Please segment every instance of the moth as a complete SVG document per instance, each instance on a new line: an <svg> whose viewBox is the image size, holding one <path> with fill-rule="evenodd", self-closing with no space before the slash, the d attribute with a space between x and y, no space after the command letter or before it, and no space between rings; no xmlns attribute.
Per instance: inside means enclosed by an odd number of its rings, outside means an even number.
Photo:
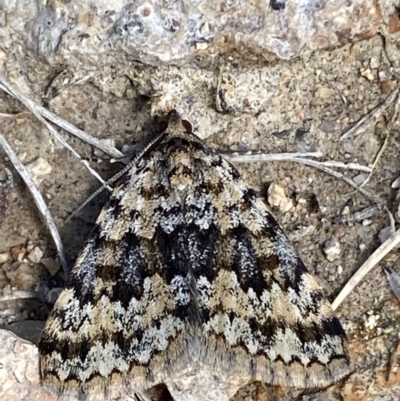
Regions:
<svg viewBox="0 0 400 401"><path fill-rule="evenodd" d="M116 185L108 203L101 212L93 230L73 268L67 284L58 299L45 326L39 345L41 378L45 387L58 396L78 398L82 400L110 400L120 396L136 394L138 399L147 399L146 389L164 382L175 401L228 401L240 387L255 379L274 385L304 388L327 386L349 374L349 358L345 333L318 284L289 244L281 228L254 190L247 186L234 166L205 145L192 131L191 124L172 112L162 133L150 143Z"/></svg>

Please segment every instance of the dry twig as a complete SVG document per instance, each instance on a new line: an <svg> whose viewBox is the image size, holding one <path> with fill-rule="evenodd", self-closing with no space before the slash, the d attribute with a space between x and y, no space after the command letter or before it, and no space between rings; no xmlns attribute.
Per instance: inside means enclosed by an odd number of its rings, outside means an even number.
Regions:
<svg viewBox="0 0 400 401"><path fill-rule="evenodd" d="M388 279L390 285L394 293L400 301L400 277L394 270L387 266L384 266L383 269Z"/></svg>
<svg viewBox="0 0 400 401"><path fill-rule="evenodd" d="M114 147L105 142L98 139L83 131L76 127L72 124L56 115L43 107L38 105L37 110L47 119L57 125L61 128L100 150L114 158L119 158L124 157L124 154Z"/></svg>
<svg viewBox="0 0 400 401"><path fill-rule="evenodd" d="M95 177L104 185L105 183L104 181L94 169L92 169L87 161L82 159L78 153L71 147L52 125L48 123L38 110L36 103L13 88L0 76L0 88L21 102L29 110L46 126L54 137L67 149L88 169L91 174Z"/></svg>
<svg viewBox="0 0 400 401"><path fill-rule="evenodd" d="M359 188L351 179L336 171L329 168L323 162L313 161L302 157L320 157L323 155L318 152L308 153L295 154L286 153L278 154L234 155L223 155L232 162L247 163L259 161L289 161L311 166L344 181L358 191L367 198L380 205L381 203L376 195L362 188ZM337 167L349 167L344 164L346 163L338 162L331 162L330 166L336 163ZM356 165L358 170L359 168L369 169L365 166Z"/></svg>
<svg viewBox="0 0 400 401"><path fill-rule="evenodd" d="M337 309L342 302L353 290L358 284L379 262L393 249L400 244L400 228L390 237L377 249L373 253L349 280L336 298L332 304L333 310Z"/></svg>
<svg viewBox="0 0 400 401"><path fill-rule="evenodd" d="M340 224L348 222L359 221L372 217L381 213L381 209L377 204L367 207L362 210L350 214L346 214L338 215L333 217L333 222L336 224Z"/></svg>
<svg viewBox="0 0 400 401"><path fill-rule="evenodd" d="M11 295L4 295L0 296L0 302L6 302L23 299L33 299L38 297L38 295L34 293L29 291L28 291L21 290L13 292Z"/></svg>
<svg viewBox="0 0 400 401"><path fill-rule="evenodd" d="M277 161L285 161L290 159L299 158L306 158L313 157L318 158L323 156L323 153L318 151L319 152L310 152L280 153L276 154L262 153L253 153L241 154L235 153L219 152L223 157L231 162L240 163L268 162Z"/></svg>
<svg viewBox="0 0 400 401"><path fill-rule="evenodd" d="M0 134L0 145L4 150L12 163L24 181L32 195L37 206L41 214L49 229L55 243L62 266L66 274L68 274L68 268L65 259L63 247L59 233L49 210L42 196L25 167L20 161L2 134Z"/></svg>
<svg viewBox="0 0 400 401"><path fill-rule="evenodd" d="M287 153L269 154L263 153L247 154L243 154L227 153L221 152L222 156L232 162L241 163L266 162L279 161L296 161L295 159L302 158L318 158L323 156L323 152ZM338 161L324 161L326 162L314 161L319 165L325 167L332 167L341 168L349 170L355 170L367 172L371 172L371 168L367 166L362 165L355 163L346 163Z"/></svg>
<svg viewBox="0 0 400 401"><path fill-rule="evenodd" d="M350 128L341 135L340 140L344 140L345 139L355 131L364 123L376 115L384 109L390 104L391 104L398 95L399 91L400 90L396 89L382 102L377 105L371 110L361 118Z"/></svg>
<svg viewBox="0 0 400 401"><path fill-rule="evenodd" d="M337 178L342 180L354 188L367 198L371 200L380 206L381 203L378 197L374 194L368 191L363 188L359 188L354 182L354 181L340 173L334 170L328 168L313 160L303 159L298 158L291 160L301 164L308 165L320 170Z"/></svg>
<svg viewBox="0 0 400 401"><path fill-rule="evenodd" d="M399 92L397 89L397 100L395 105L395 109L393 113L392 117L385 130L386 132L386 136L384 142L381 147L375 159L370 172L368 176L365 180L360 186L361 187L365 186L370 179L376 166L388 144L390 137L391 132L393 125L396 120L398 114L399 106L399 101L400 99Z"/></svg>

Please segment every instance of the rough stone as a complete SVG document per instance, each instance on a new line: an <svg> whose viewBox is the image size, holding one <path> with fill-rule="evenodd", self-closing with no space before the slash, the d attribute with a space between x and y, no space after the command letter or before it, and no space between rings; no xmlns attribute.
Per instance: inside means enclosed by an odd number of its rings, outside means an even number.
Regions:
<svg viewBox="0 0 400 401"><path fill-rule="evenodd" d="M46 302L52 305L55 303L62 290L62 288L52 288L46 295Z"/></svg>
<svg viewBox="0 0 400 401"><path fill-rule="evenodd" d="M324 243L323 250L324 254L327 259L327 260L331 262L335 260L340 257L341 252L341 248L340 243L336 238L332 238L330 239Z"/></svg>
<svg viewBox="0 0 400 401"><path fill-rule="evenodd" d="M32 179L36 185L37 186L39 186L42 182L44 180L45 176L51 173L52 169L51 165L43 158L41 157L30 163L25 166L27 169Z"/></svg>
<svg viewBox="0 0 400 401"><path fill-rule="evenodd" d="M381 243L384 243L393 233L392 227L389 226L384 228L379 232L378 236Z"/></svg>
<svg viewBox="0 0 400 401"><path fill-rule="evenodd" d="M400 187L400 177L398 177L392 182L391 187L391 188L395 189L399 189Z"/></svg>
<svg viewBox="0 0 400 401"><path fill-rule="evenodd" d="M273 183L269 186L268 191L268 201L270 205L277 208L282 212L288 212L293 206L293 201L290 199L286 197L284 189L280 186L277 184Z"/></svg>
<svg viewBox="0 0 400 401"><path fill-rule="evenodd" d="M134 2L97 0L94 8L92 0L81 0L78 7L74 2L53 0L48 2L27 1L4 1L0 24L6 28L0 31L0 41L16 48L15 56L28 53L54 64L75 65L83 62L88 70L106 64L125 64L133 59L152 64L169 63L181 64L188 61L195 61L211 65L216 55L232 55L245 59L268 59L273 55L283 59L289 59L314 50L338 47L354 40L365 39L374 35L382 23L382 18L378 3L374 0L340 0L334 1L295 0L288 2L280 2L281 7L273 7L269 0L252 1L238 0L226 2L212 2L205 0L184 0L169 2L138 1Z"/></svg>
<svg viewBox="0 0 400 401"><path fill-rule="evenodd" d="M22 260L25 255L27 250L25 245L23 244L19 245L18 245L11 247L10 252L11 255L14 260Z"/></svg>
<svg viewBox="0 0 400 401"><path fill-rule="evenodd" d="M10 277L11 285L21 290L25 290L25 291L34 289L38 281L38 277L36 277L36 269L35 269L27 263L22 262L17 270L9 272L9 275L14 274L14 277Z"/></svg>
<svg viewBox="0 0 400 401"><path fill-rule="evenodd" d="M3 252L5 253L0 253L0 264L2 264L6 262L10 259L10 253L8 252Z"/></svg>
<svg viewBox="0 0 400 401"><path fill-rule="evenodd" d="M38 350L34 345L18 337L10 331L4 330L0 330L0 342L2 345L0 348L0 399L3 401L56 401L56 398L47 393L40 384L38 365Z"/></svg>
<svg viewBox="0 0 400 401"><path fill-rule="evenodd" d="M360 185L368 178L368 174L366 173L361 173L357 175L353 178L353 180L356 185Z"/></svg>
<svg viewBox="0 0 400 401"><path fill-rule="evenodd" d="M28 259L32 262L35 263L39 263L41 260L43 255L43 251L38 247L34 247L29 253L28 255Z"/></svg>

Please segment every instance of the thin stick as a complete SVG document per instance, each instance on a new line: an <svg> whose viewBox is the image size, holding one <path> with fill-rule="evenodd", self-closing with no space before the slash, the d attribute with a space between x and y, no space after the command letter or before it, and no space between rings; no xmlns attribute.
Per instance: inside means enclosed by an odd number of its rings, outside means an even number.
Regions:
<svg viewBox="0 0 400 401"><path fill-rule="evenodd" d="M332 167L341 168L349 170L356 170L360 171L369 172L371 171L371 167L366 166L358 164L359 163L346 163L338 161L326 161L324 162L317 162L320 164L327 167Z"/></svg>
<svg viewBox="0 0 400 401"><path fill-rule="evenodd" d="M341 135L340 140L344 140L345 139L364 123L364 122L373 117L379 112L391 103L392 103L395 98L397 97L399 91L400 90L396 89L382 102L377 105L365 115L361 118L360 118L356 124L355 124Z"/></svg>
<svg viewBox="0 0 400 401"><path fill-rule="evenodd" d="M241 163L267 162L278 161L285 161L292 160L298 158L312 158L310 157L318 158L323 156L323 153L319 152L293 153L288 153L268 154L264 153L252 154L241 154L223 153L223 152L219 154L221 154L227 159L232 162ZM314 161L321 166L341 168L351 170L355 170L367 172L371 172L371 168L367 166L362 165L355 163L346 163L338 161L324 161L326 162Z"/></svg>
<svg viewBox="0 0 400 401"><path fill-rule="evenodd" d="M391 268L387 266L383 266L383 269L386 275L390 285L394 293L400 301L400 276Z"/></svg>
<svg viewBox="0 0 400 401"><path fill-rule="evenodd" d="M362 194L367 198L371 200L379 205L381 204L380 200L372 193L362 188L359 188L352 180L340 173L325 166L320 162L315 161L307 159L296 157L285 157L283 158L275 159L275 161L289 161L311 166L344 181ZM236 162L236 157L232 158L234 159L229 158L231 161L235 160ZM289 154L281 154L284 155L291 155Z"/></svg>
<svg viewBox="0 0 400 401"><path fill-rule="evenodd" d="M7 118L14 118L14 119L19 117L26 116L30 115L30 112L26 111L21 112L12 114L8 113L0 113L0 117ZM2 89L4 88L0 86L1 90Z"/></svg>
<svg viewBox="0 0 400 401"><path fill-rule="evenodd" d="M66 148L88 169L91 174L96 177L104 186L105 182L99 175L96 171L92 169L87 161L82 159L78 153L71 147L52 125L47 122L38 111L36 105L32 100L28 98L9 86L0 75L0 89L2 89L14 97L18 100L36 116L36 118L44 124L58 141Z"/></svg>
<svg viewBox="0 0 400 401"><path fill-rule="evenodd" d="M399 102L399 91L397 91L397 100L393 114L391 119L385 131L386 131L386 136L384 142L381 147L376 157L372 166L372 168L368 176L365 180L360 186L361 187L365 186L368 182L370 179L377 164L386 148L388 143L391 136L391 132L394 122L396 119L398 114Z"/></svg>
<svg viewBox="0 0 400 401"><path fill-rule="evenodd" d="M49 229L55 243L62 266L67 276L69 272L65 259L63 247L60 236L55 223L47 206L42 196L25 167L20 161L9 145L4 136L0 134L0 145L4 150L12 163L24 181L32 195L35 202L41 214Z"/></svg>
<svg viewBox="0 0 400 401"><path fill-rule="evenodd" d="M354 182L354 181L340 173L334 170L328 168L322 165L318 162L306 159L297 158L292 160L298 163L311 166L335 177L342 180L354 188L367 198L371 200L379 205L381 204L380 200L378 199L376 195L368 191L363 188L359 188Z"/></svg>
<svg viewBox="0 0 400 401"><path fill-rule="evenodd" d="M318 151L319 152L308 152L280 153L276 154L260 153L252 154L254 153L242 154L221 152L217 152L230 162L241 163L267 162L278 161L285 161L290 159L299 158L308 158L313 157L318 158L323 156L323 153Z"/></svg>
<svg viewBox="0 0 400 401"><path fill-rule="evenodd" d="M307 153L291 153L269 154L262 153L260 154L236 155L231 153L227 154L221 153L223 157L232 162L243 163L263 162L280 161L291 161L312 166L336 177L343 180L356 189L361 192L364 196L378 204L380 203L376 196L363 189L359 189L353 181L342 174L330 169L324 165L324 162L320 162L303 159L303 157L321 157L324 155L320 152L309 152ZM96 191L68 217L68 221L72 218L100 193L104 190L105 186L104 185ZM122 170L109 180L108 180L106 184L110 184L127 172L136 161L130 163ZM337 163L338 167L352 168L341 162L329 162L332 163ZM367 166L356 165L356 169L365 169L362 171L369 171Z"/></svg>
<svg viewBox="0 0 400 401"><path fill-rule="evenodd" d="M395 220L393 215L389 209L385 206L384 209L387 212L389 220L391 230L391 234L392 236L395 232Z"/></svg>
<svg viewBox="0 0 400 401"><path fill-rule="evenodd" d="M375 203L375 205L364 208L364 209L354 213L342 215L338 215L333 217L333 222L336 224L341 224L347 222L359 221L370 218L371 217L377 215L381 212L381 208L377 205Z"/></svg>
<svg viewBox="0 0 400 401"><path fill-rule="evenodd" d="M20 290L21 291L16 291L10 295L6 295L0 296L0 302L5 302L22 299L28 299L37 298L38 296L39 295L32 292Z"/></svg>
<svg viewBox="0 0 400 401"><path fill-rule="evenodd" d="M72 124L56 115L43 107L37 104L37 110L47 119L60 127L66 131L81 139L91 145L101 150L112 157L116 158L120 158L124 157L124 154L114 147L94 137L82 130L76 127Z"/></svg>
<svg viewBox="0 0 400 401"><path fill-rule="evenodd" d="M43 107L37 104L32 101L35 105L37 111L44 117L48 120L57 125L61 128L84 141L97 148L101 150L112 157L116 158L120 158L124 156L122 152L117 149L109 144L98 139L94 137L65 120ZM11 118L15 118L26 115L31 114L27 111L13 114L0 113L0 117ZM0 84L0 88L10 95L14 97L13 93L6 89L8 88Z"/></svg>
<svg viewBox="0 0 400 401"><path fill-rule="evenodd" d="M353 290L358 284L372 269L375 266L393 249L400 244L400 228L380 246L366 261L349 280L336 298L332 304L332 309L336 310L343 301Z"/></svg>
<svg viewBox="0 0 400 401"><path fill-rule="evenodd" d="M116 181L128 171L141 159L148 150L150 148L164 137L164 133L161 133L150 142L146 146L134 160L133 160L121 170L108 180L105 184L109 185ZM93 199L107 187L104 185L98 189L87 199L68 217L67 222L73 217L89 203Z"/></svg>

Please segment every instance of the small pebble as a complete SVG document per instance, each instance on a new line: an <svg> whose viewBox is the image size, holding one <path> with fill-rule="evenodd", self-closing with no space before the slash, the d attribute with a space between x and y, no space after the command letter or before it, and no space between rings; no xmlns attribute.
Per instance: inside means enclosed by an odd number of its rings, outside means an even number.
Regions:
<svg viewBox="0 0 400 401"><path fill-rule="evenodd" d="M379 232L378 237L381 243L383 243L393 234L392 229L389 225L388 227L386 227Z"/></svg>
<svg viewBox="0 0 400 401"><path fill-rule="evenodd" d="M369 81L373 81L375 77L375 74L368 68L362 71L361 72L361 76L362 76L369 80Z"/></svg>
<svg viewBox="0 0 400 401"><path fill-rule="evenodd" d="M33 263L39 263L41 260L43 256L43 252L39 247L35 247L29 252L28 257L28 259Z"/></svg>
<svg viewBox="0 0 400 401"><path fill-rule="evenodd" d="M45 322L41 321L33 320L27 320L23 321L14 322L6 326L5 329L11 331L20 337L33 343L37 344L40 338L41 333L43 330Z"/></svg>
<svg viewBox="0 0 400 401"><path fill-rule="evenodd" d="M381 80L380 87L382 93L384 94L388 94L397 88L397 80Z"/></svg>
<svg viewBox="0 0 400 401"><path fill-rule="evenodd" d="M390 285L397 298L400 299L400 276L391 268L387 266L384 266L383 269L386 274L387 277Z"/></svg>
<svg viewBox="0 0 400 401"><path fill-rule="evenodd" d="M342 210L341 215L349 215L350 213L350 207L347 205L345 205Z"/></svg>
<svg viewBox="0 0 400 401"><path fill-rule="evenodd" d="M287 212L293 207L293 203L292 200L287 198L284 191L284 188L276 184L273 183L269 186L268 191L268 201L270 205L277 208L282 212Z"/></svg>
<svg viewBox="0 0 400 401"><path fill-rule="evenodd" d="M399 189L400 187L400 177L399 177L395 179L391 185L391 188L394 189Z"/></svg>
<svg viewBox="0 0 400 401"><path fill-rule="evenodd" d="M8 284L3 288L3 296L8 296L12 294L11 286L12 285Z"/></svg>
<svg viewBox="0 0 400 401"><path fill-rule="evenodd" d="M16 260L20 260L22 254L22 258L24 257L26 253L26 249L25 245L21 244L13 247L10 249L10 253L13 259Z"/></svg>
<svg viewBox="0 0 400 401"><path fill-rule="evenodd" d="M10 259L10 253L8 252L3 252L5 253L0 253L0 264L2 264L6 262Z"/></svg>
<svg viewBox="0 0 400 401"><path fill-rule="evenodd" d="M376 69L380 67L380 58L375 57L371 57L370 62L370 68L372 69Z"/></svg>
<svg viewBox="0 0 400 401"><path fill-rule="evenodd" d="M291 130L287 129L289 130L276 131L271 134L280 139L287 139L289 138L291 134Z"/></svg>
<svg viewBox="0 0 400 401"><path fill-rule="evenodd" d="M357 185L361 185L368 177L368 174L364 173L360 173L362 174L359 174L353 178L353 182Z"/></svg>
<svg viewBox="0 0 400 401"><path fill-rule="evenodd" d="M339 257L341 253L341 249L339 241L335 238L332 238L325 242L325 243L323 247L323 251L327 260L331 262L335 260Z"/></svg>
<svg viewBox="0 0 400 401"><path fill-rule="evenodd" d="M300 127L302 128L297 129L295 134L295 138L296 142L302 141L307 133L309 132L309 129L304 127Z"/></svg>
<svg viewBox="0 0 400 401"><path fill-rule="evenodd" d="M37 278L36 273L31 266L27 263L21 263L17 270L12 272L16 275L12 278L10 278L12 287L13 285L19 290L24 290L26 291L34 289L38 281L38 276Z"/></svg>
<svg viewBox="0 0 400 401"><path fill-rule="evenodd" d="M52 170L52 168L48 162L43 158L39 157L39 158L25 166L27 168L28 172L30 175L36 186L40 185L44 179L46 175L50 174Z"/></svg>
<svg viewBox="0 0 400 401"><path fill-rule="evenodd" d="M19 291L20 290L29 291L27 290L33 291L37 283L37 278L32 275L33 274L23 272L23 273L18 274L14 281L15 284Z"/></svg>
<svg viewBox="0 0 400 401"><path fill-rule="evenodd" d="M47 303L51 304L52 305L55 303L60 294L62 290L62 288L53 288L47 293L45 298Z"/></svg>
<svg viewBox="0 0 400 401"><path fill-rule="evenodd" d="M196 49L199 50L206 50L208 47L208 43L206 42L197 42L196 45Z"/></svg>
<svg viewBox="0 0 400 401"><path fill-rule="evenodd" d="M332 89L325 87L321 87L317 89L316 89L314 93L314 97L316 98L327 99L331 98L334 94L334 92Z"/></svg>
<svg viewBox="0 0 400 401"><path fill-rule="evenodd" d="M353 153L355 146L354 141L351 139L346 139L348 140L344 140L342 144L343 148L346 153Z"/></svg>
<svg viewBox="0 0 400 401"><path fill-rule="evenodd" d="M372 314L367 317L363 318L365 319L365 327L370 330L374 329L377 325L379 320L380 320L380 317L381 316Z"/></svg>

